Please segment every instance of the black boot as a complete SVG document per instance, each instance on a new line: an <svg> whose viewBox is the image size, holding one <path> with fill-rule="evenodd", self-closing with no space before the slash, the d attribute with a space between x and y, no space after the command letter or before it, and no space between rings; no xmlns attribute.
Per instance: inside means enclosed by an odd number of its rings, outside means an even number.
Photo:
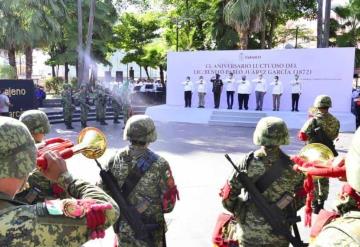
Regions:
<svg viewBox="0 0 360 247"><path fill-rule="evenodd" d="M86 128L87 126L86 122L82 121L81 122L81 126L82 128Z"/></svg>
<svg viewBox="0 0 360 247"><path fill-rule="evenodd" d="M101 125L109 125L104 121L106 120L102 120L100 124Z"/></svg>
<svg viewBox="0 0 360 247"><path fill-rule="evenodd" d="M114 119L113 123L118 124L120 123L117 118L114 118Z"/></svg>

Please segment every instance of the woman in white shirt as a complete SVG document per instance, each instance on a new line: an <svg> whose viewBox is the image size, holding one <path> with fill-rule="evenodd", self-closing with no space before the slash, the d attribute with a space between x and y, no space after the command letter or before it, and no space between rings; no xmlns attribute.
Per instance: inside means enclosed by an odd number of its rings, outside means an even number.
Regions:
<svg viewBox="0 0 360 247"><path fill-rule="evenodd" d="M203 76L200 76L198 81L195 83L199 86L197 88L198 92L199 102L198 108L205 108L205 103L206 87L206 82L203 78Z"/></svg>
<svg viewBox="0 0 360 247"><path fill-rule="evenodd" d="M263 100L267 90L267 84L265 78L264 80L262 74L259 74L257 79L255 79L252 81L256 83L255 87L256 105L256 111L262 111L263 104Z"/></svg>
<svg viewBox="0 0 360 247"><path fill-rule="evenodd" d="M185 103L185 107L190 107L191 109L192 92L193 88L193 84L190 80L190 77L188 76L186 78L186 81L182 82L183 86L184 84L184 95Z"/></svg>
<svg viewBox="0 0 360 247"><path fill-rule="evenodd" d="M279 81L279 77L275 75L274 80L270 85L274 87L272 88L273 102L273 111L279 111L280 105L280 99L283 92L283 87L281 81Z"/></svg>
<svg viewBox="0 0 360 247"><path fill-rule="evenodd" d="M296 74L295 76L295 80L292 80L290 83L291 87L292 99L292 111L294 111L298 112L298 105L300 94L301 96L302 84L300 80L299 82L299 75Z"/></svg>
<svg viewBox="0 0 360 247"><path fill-rule="evenodd" d="M248 110L248 106L249 96L251 93L251 85L249 81L247 80L246 79L246 75L242 76L242 80L238 81L238 89L237 87L238 96L239 110L242 110L243 107L243 105L245 110Z"/></svg>
<svg viewBox="0 0 360 247"><path fill-rule="evenodd" d="M234 98L235 86L235 78L233 78L233 73L229 73L229 77L225 80L226 84L227 102L228 108L226 109L232 109L233 105Z"/></svg>

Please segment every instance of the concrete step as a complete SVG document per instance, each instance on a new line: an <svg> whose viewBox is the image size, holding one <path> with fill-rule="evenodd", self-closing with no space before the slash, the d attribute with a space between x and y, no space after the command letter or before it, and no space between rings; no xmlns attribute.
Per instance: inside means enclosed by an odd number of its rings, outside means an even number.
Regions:
<svg viewBox="0 0 360 247"><path fill-rule="evenodd" d="M251 112L247 111L232 110L226 111L216 111L216 110L212 112L213 117L214 116L234 116L255 117L261 118L266 116L266 113L250 111Z"/></svg>
<svg viewBox="0 0 360 247"><path fill-rule="evenodd" d="M240 121L242 122L236 121L223 121L213 120L209 120L209 125L218 126L226 126L243 127L247 127L251 128L256 127L257 122L252 122Z"/></svg>
<svg viewBox="0 0 360 247"><path fill-rule="evenodd" d="M230 121L247 122L253 122L257 123L261 118L262 117L246 115L245 116L241 115L212 115L210 118L210 120L219 121Z"/></svg>

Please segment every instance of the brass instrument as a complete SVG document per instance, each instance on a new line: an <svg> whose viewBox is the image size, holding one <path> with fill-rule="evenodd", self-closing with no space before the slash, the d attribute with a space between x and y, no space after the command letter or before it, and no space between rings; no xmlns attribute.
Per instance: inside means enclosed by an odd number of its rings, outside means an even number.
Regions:
<svg viewBox="0 0 360 247"><path fill-rule="evenodd" d="M38 150L37 165L41 170L46 170L47 166L47 162L43 154L47 151L58 151L60 155L63 159L67 159L71 157L76 154L81 153L86 157L90 159L96 159L102 156L105 152L107 145L106 137L104 133L98 129L93 127L87 127L82 130L77 138L78 144L74 145L70 140L66 140L59 138L54 138L59 140L58 142L49 144Z"/></svg>

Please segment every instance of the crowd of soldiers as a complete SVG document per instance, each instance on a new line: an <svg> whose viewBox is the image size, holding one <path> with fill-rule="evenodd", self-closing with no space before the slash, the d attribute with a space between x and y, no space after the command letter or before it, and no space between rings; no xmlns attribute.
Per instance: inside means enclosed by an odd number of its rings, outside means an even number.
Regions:
<svg viewBox="0 0 360 247"><path fill-rule="evenodd" d="M106 108L110 100L113 111L113 121L115 124L119 124L119 117L122 111L123 115L124 129L127 119L132 115L131 100L131 91L129 87L129 82L124 82L121 87L114 85L111 91L98 84L96 84L93 90L85 85L81 85L78 92L73 93L70 84L64 84L61 95L64 121L67 129L73 129L72 122L73 114L76 109L75 103L78 103L80 107L80 115L81 127L83 128L87 127L88 114L91 108L90 105L90 101L94 102L96 110L96 121L103 125L107 125L106 121Z"/></svg>
<svg viewBox="0 0 360 247"><path fill-rule="evenodd" d="M90 239L100 238L104 237L104 230L112 225L116 234L118 246L135 247L166 247L165 233L166 229L164 214L172 211L179 196L170 167L167 161L149 149L149 145L157 139L156 127L151 118L145 115L132 116L126 123L122 138L129 141L129 146L117 151L109 160L106 168L125 200L126 205L141 216L138 220L144 223L143 228L135 229L134 224L129 217L104 179L97 186L73 177L67 169L66 162L58 152L48 151L43 154L47 167L36 167L37 155L51 142L44 137L50 130L49 121L43 112L36 110L23 112L19 120L0 116L0 163L2 167L0 174L0 246L79 246ZM289 157L279 146L290 144L289 131L284 121L276 117L266 117L259 120L253 135L253 143L261 148L246 155L237 165L233 164L235 170L233 175L225 184L221 191L222 202L225 209L232 213L225 220L221 217L215 230L214 245L221 247L252 246L306 246L300 237L296 224L297 220L296 211L305 205L305 222L311 223L312 212L319 214L317 221L314 225L318 227L309 246L360 246L360 128L356 131L352 144L346 156L328 160L326 165L307 160L300 156ZM333 142L339 134L340 122L328 111L332 104L330 96L320 95L315 100L311 115L299 132L298 139L308 143L321 143L329 148L334 156L338 156ZM328 195L328 178L334 176L346 182L340 194L336 212L324 212L323 205ZM86 93L86 88L82 88L77 94L82 98ZM312 177L317 171L323 176L317 180ZM70 89L65 89L64 95L68 94ZM319 228L318 220L323 223ZM101 122L102 113L98 113ZM65 96L64 104L68 102Z"/></svg>

